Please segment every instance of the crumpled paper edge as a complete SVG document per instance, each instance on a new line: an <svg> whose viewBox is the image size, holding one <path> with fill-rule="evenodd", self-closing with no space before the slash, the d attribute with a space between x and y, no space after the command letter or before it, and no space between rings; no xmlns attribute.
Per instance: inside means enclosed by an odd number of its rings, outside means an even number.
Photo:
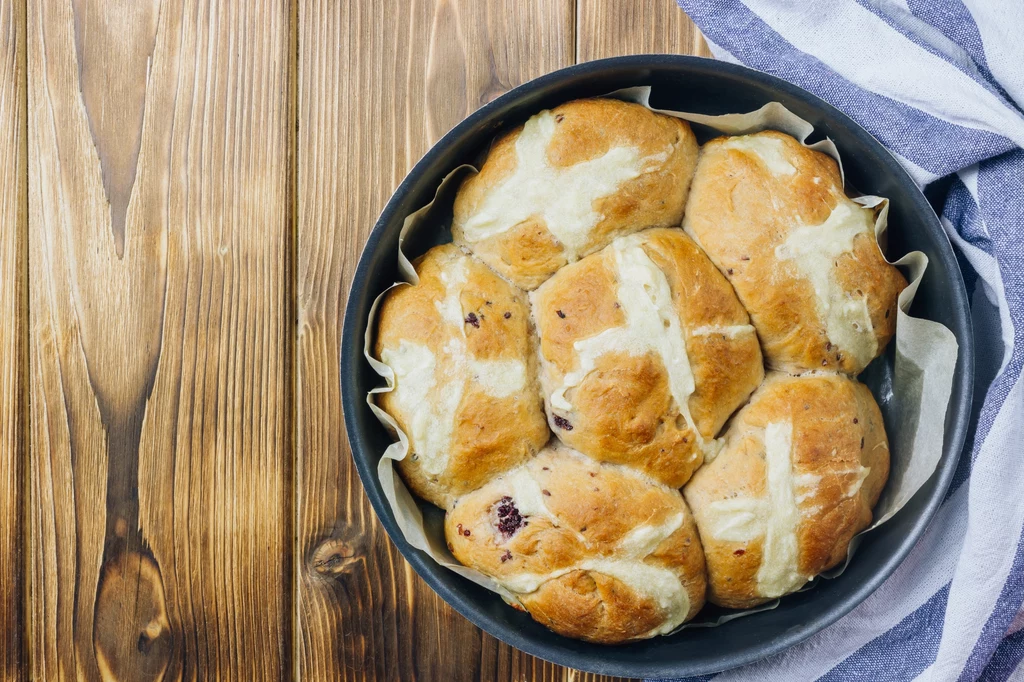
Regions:
<svg viewBox="0 0 1024 682"><path fill-rule="evenodd" d="M895 402L898 420L905 425L904 413L913 412L913 433L902 427L898 444L890 440L890 470L888 482L874 510L875 522L851 541L845 562L819 575L833 579L845 570L863 535L887 521L906 504L934 472L942 455L945 418L959 346L951 331L937 322L909 316L909 310L928 264L927 256L917 250L889 263L901 267L910 285L898 296L895 366L893 385L882 387L893 395L914 391L919 400L908 410L901 399ZM465 163L446 175L430 203L406 217L399 236L398 267L402 279L376 297L369 314L364 343L364 357L387 384L370 391L366 401L374 414L396 440L385 450L378 465L378 479L406 541L448 569L497 594L510 604L518 603L517 598L487 576L456 561L448 549L444 537L433 537L426 532L420 507L392 466L408 454L409 439L393 418L375 404L375 395L393 390L395 379L390 367L373 357L372 347L378 306L392 288L418 282L418 277L403 248L410 234L428 220L435 203L468 172L478 172L474 166ZM650 86L621 89L604 96L641 104L650 110L706 126L728 135L743 135L770 129L790 134L807 148L828 154L837 161L845 187L845 175L838 149L829 138L808 145L806 139L815 131L811 124L774 101L753 112L715 116L658 109L649 106ZM777 599L752 609L729 612L711 620L701 621L699 616L668 634L692 627L715 627L744 616L776 608L781 601ZM888 199L875 196L859 196L852 200L868 208L880 207L876 215L875 236L883 255L888 213ZM813 588L818 582L814 577L800 591ZM894 457L892 452L911 452L909 457Z"/></svg>

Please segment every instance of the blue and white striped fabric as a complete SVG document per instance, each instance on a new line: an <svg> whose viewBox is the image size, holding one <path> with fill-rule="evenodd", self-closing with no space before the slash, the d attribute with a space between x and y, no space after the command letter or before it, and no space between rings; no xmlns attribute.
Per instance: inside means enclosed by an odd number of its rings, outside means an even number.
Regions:
<svg viewBox="0 0 1024 682"><path fill-rule="evenodd" d="M959 256L971 298L977 353L977 384L972 423L958 475L939 515L906 561L883 586L847 617L795 648L754 665L713 676L716 681L737 680L1024 680L1024 376L1024 0L677 0L707 37L716 56L787 79L818 95L855 119L893 152L923 187L943 176L954 176L941 219Z"/></svg>

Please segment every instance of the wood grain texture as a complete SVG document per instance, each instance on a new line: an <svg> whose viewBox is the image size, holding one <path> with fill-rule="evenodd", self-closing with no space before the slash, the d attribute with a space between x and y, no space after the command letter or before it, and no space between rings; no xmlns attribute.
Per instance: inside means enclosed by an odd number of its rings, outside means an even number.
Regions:
<svg viewBox="0 0 1024 682"><path fill-rule="evenodd" d="M289 70L292 60L290 6L284 1L221 3L204 0L54 0L28 3L29 242L31 431L29 526L32 546L29 607L32 677L40 679L280 679L290 671L292 492L292 313Z"/></svg>
<svg viewBox="0 0 1024 682"><path fill-rule="evenodd" d="M27 325L26 275L27 239L27 157L25 43L25 6L19 2L5 2L0 5L0 680L23 679L27 673L23 610L24 588L23 503L26 423Z"/></svg>
<svg viewBox="0 0 1024 682"><path fill-rule="evenodd" d="M576 61L580 63L597 59L623 55L653 53L686 54L708 57L712 56L702 35L692 22L679 8L674 0L577 0Z"/></svg>
<svg viewBox="0 0 1024 682"><path fill-rule="evenodd" d="M313 0L299 4L298 198L298 474L299 478L297 652L303 679L446 680L564 679L563 674L488 638L444 603L412 572L376 521L351 462L342 423L337 359L345 293L364 241L390 193L429 146L470 112L515 85L573 62L573 0L511 0L483 3L476 0L378 3Z"/></svg>
<svg viewBox="0 0 1024 682"><path fill-rule="evenodd" d="M579 60L630 52L694 52L697 34L669 0L628 3L611 0L351 0L256 0L239 4L202 0L25 1L0 4L0 453L0 575L5 575L0 606L0 679L249 679L605 680L544 663L486 636L451 610L411 571L377 523L352 466L341 419L337 354L345 293L364 240L389 194L425 150L468 113L519 83Z"/></svg>

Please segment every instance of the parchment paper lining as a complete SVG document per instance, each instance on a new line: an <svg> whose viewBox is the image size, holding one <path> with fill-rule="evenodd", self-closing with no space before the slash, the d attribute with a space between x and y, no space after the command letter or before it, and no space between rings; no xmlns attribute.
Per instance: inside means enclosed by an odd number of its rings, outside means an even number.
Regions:
<svg viewBox="0 0 1024 682"><path fill-rule="evenodd" d="M901 429L890 435L891 470L889 480L874 511L876 521L865 533L888 520L907 503L935 471L942 454L945 416L950 396L958 346L953 333L938 322L908 316L909 309L929 261L924 253L913 251L892 263L902 269L910 284L899 296L895 348L895 370L892 383L881 388L887 395L875 397L889 400ZM408 438L394 419L375 404L374 395L394 389L394 375L390 367L373 357L372 349L378 305L392 287L418 283L418 276L402 248L418 228L437 229L438 225L427 220L437 200L451 197L453 188L468 172L478 172L472 165L462 165L445 177L431 202L405 219L399 238L398 269L402 279L380 295L371 307L364 344L365 358L387 384L372 390L366 398L371 410L397 440L384 451L378 466L378 476L383 490L407 542L431 556L439 564L500 595L506 602L513 603L517 599L486 575L457 563L447 548L443 533L427 531L419 505L395 471L392 463L408 454ZM617 91L605 96L635 102L655 111L709 127L726 135L742 135L769 129L789 133L806 147L828 154L843 166L837 149L829 138L809 145L806 141L814 127L775 101L751 113L714 116L656 109L649 105L650 87L636 87ZM869 208L879 207L875 225L876 240L884 254L889 200L875 196L860 196L853 200ZM779 599L754 609L730 612L708 619L699 617L676 630L692 627L715 627L735 618L777 607ZM842 573L859 543L860 535L851 542L846 561L821 576L829 579ZM808 590L818 581L813 580L800 591Z"/></svg>

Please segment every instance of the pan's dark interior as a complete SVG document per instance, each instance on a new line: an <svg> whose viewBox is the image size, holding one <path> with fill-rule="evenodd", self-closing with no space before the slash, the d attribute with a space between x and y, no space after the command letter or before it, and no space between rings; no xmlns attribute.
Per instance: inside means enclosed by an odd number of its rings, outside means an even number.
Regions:
<svg viewBox="0 0 1024 682"><path fill-rule="evenodd" d="M793 645L838 619L870 594L904 559L934 514L950 482L964 438L972 392L973 354L966 294L953 252L928 202L891 155L866 132L835 109L797 87L761 73L724 63L689 57L658 55L617 58L589 63L552 73L518 88L480 109L446 135L412 170L386 206L361 256L347 306L341 353L341 373L345 418L355 463L376 512L396 545L426 582L466 617L493 635L535 656L588 671L639 677L675 677L712 672L748 663ZM674 635L618 647L599 646L560 637L504 604L499 597L442 568L403 541L376 478L376 462L391 440L364 403L366 394L380 380L362 357L362 341L370 305L378 294L396 279L397 239L404 217L429 202L444 175L462 163L475 161L496 133L520 123L535 112L578 97L592 96L635 85L651 85L654 107L714 114L749 111L776 100L815 125L816 135L833 138L841 152L849 186L891 199L889 253L892 258L914 249L927 253L931 263L915 301L911 314L941 322L954 332L961 347L946 424L945 450L938 471L909 504L887 524L866 535L846 572L834 580L819 580L813 589L784 598L779 608L728 622L719 628L690 628ZM892 349L862 376L874 389L892 370ZM886 419L890 435L902 426ZM431 508L432 522L440 521L440 512Z"/></svg>

